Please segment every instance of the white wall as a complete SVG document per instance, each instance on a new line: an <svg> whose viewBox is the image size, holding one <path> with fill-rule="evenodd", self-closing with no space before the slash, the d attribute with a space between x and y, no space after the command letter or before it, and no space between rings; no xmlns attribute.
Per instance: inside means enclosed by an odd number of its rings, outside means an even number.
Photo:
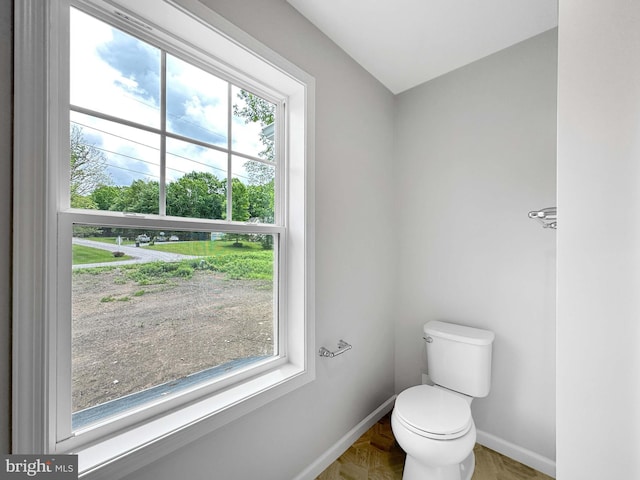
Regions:
<svg viewBox="0 0 640 480"><path fill-rule="evenodd" d="M556 89L557 33L554 29L401 94L397 99L396 126L397 210L402 219L396 242L396 251L400 256L396 314L396 391L419 383L426 364L422 325L429 320L443 320L490 329L495 332L492 390L487 398L475 400L472 407L478 429L551 461L555 460L555 231L545 229L527 216L528 211L556 205Z"/></svg>
<svg viewBox="0 0 640 480"><path fill-rule="evenodd" d="M197 479L239 479L284 480L297 475L394 393L392 304L393 260L388 253L393 247L394 232L388 223L393 216L389 178L393 156L393 96L285 2L280 0L205 0L204 3L265 44L316 78L316 341L315 351L323 345L334 350L340 337L351 343L354 349L335 359L319 359L317 363L317 381L221 429L147 468L130 475L130 480Z"/></svg>
<svg viewBox="0 0 640 480"><path fill-rule="evenodd" d="M640 284L640 3L623 0L561 0L560 5L558 119L558 202L561 226L558 235L557 421L558 478L565 480L635 479L640 478Z"/></svg>

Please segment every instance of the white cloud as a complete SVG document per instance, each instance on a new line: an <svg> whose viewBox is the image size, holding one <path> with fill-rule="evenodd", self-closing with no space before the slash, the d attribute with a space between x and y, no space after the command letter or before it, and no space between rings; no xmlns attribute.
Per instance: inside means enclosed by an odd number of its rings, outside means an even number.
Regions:
<svg viewBox="0 0 640 480"><path fill-rule="evenodd" d="M72 8L71 19L72 32L71 41L71 103L156 128L160 128L160 109L156 102L136 80L110 65L101 54L114 39L112 27ZM167 54L168 105L174 110L168 112L168 127L171 131L226 147L228 104L228 83L209 73ZM72 112L71 120L82 125L86 136L92 139L108 159L110 173L117 185L128 185L135 179L160 179L160 144L158 135L123 125ZM221 179L226 178L227 158L225 153L174 140L167 140L167 181L172 181L191 171L209 171ZM233 148L245 154L256 155L265 148L259 140L260 125L256 123L245 124L243 119L233 118ZM245 162L238 159L234 161L234 175L246 179Z"/></svg>
<svg viewBox="0 0 640 480"><path fill-rule="evenodd" d="M104 23L75 9L71 9L71 69L70 73L71 89L71 103L80 106L101 112L123 117L156 128L160 126L160 115L158 106L154 104L153 99L138 99L123 87L136 88L137 84L134 80L126 77L102 59L98 53L100 48L107 44L113 39L112 28Z"/></svg>

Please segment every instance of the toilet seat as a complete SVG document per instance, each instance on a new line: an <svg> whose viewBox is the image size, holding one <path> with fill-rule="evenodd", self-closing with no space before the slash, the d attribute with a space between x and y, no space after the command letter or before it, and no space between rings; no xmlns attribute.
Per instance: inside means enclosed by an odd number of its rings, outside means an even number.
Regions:
<svg viewBox="0 0 640 480"><path fill-rule="evenodd" d="M408 389L399 394L396 400L394 410L397 418L407 429L421 436L434 439L447 440L458 438L464 435L470 430L472 423L471 411L467 401L449 392L426 385L419 385Z"/></svg>

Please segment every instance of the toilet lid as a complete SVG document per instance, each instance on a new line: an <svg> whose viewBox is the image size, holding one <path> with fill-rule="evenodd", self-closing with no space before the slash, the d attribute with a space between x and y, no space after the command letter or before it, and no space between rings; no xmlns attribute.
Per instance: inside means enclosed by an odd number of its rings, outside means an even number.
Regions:
<svg viewBox="0 0 640 480"><path fill-rule="evenodd" d="M457 438L468 432L471 427L472 421L470 407L464 399L443 390L426 385L419 385L408 389L399 394L396 400L394 410L399 420L415 433L432 438L447 439Z"/></svg>

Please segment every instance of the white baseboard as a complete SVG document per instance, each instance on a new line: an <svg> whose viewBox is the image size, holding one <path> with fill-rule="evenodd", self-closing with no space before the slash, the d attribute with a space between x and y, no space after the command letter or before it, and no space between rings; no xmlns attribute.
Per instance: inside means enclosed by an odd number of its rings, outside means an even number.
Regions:
<svg viewBox="0 0 640 480"><path fill-rule="evenodd" d="M556 462L550 459L524 448L514 444L496 436L483 431L477 430L477 443L482 445L539 471L556 479Z"/></svg>
<svg viewBox="0 0 640 480"><path fill-rule="evenodd" d="M292 480L313 480L318 476L338 458L362 435L385 415L392 410L395 401L396 395L393 395L368 416L359 423L327 450L315 461Z"/></svg>

